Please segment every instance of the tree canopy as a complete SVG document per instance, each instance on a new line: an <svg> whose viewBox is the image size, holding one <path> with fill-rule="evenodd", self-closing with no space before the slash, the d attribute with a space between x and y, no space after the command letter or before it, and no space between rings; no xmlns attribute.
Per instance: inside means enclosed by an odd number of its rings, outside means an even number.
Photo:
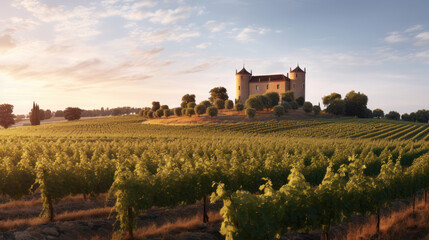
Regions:
<svg viewBox="0 0 429 240"><path fill-rule="evenodd" d="M210 92L209 92L211 96L209 98L210 102L212 102L212 104L215 100L220 99L224 101L228 99L229 98L227 92L226 88L224 87L216 87L212 89L211 88Z"/></svg>
<svg viewBox="0 0 429 240"><path fill-rule="evenodd" d="M15 123L14 119L13 110L13 105L7 104L1 104L0 107L0 126L7 128Z"/></svg>

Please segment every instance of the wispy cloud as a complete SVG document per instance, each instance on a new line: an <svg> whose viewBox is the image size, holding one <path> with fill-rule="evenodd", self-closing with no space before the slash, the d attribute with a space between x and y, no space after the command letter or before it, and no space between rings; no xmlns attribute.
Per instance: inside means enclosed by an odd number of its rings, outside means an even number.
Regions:
<svg viewBox="0 0 429 240"><path fill-rule="evenodd" d="M417 34L415 38L416 40L416 44L421 45L429 44L429 32L422 32L418 34Z"/></svg>
<svg viewBox="0 0 429 240"><path fill-rule="evenodd" d="M218 22L214 20L208 20L204 25L209 31L214 32L218 32L224 29L227 25L227 23L222 22Z"/></svg>
<svg viewBox="0 0 429 240"><path fill-rule="evenodd" d="M235 37L236 40L240 42L247 42L254 41L256 37L256 36L263 35L268 32L270 31L270 29L258 27L253 27L249 26L242 29L239 32Z"/></svg>
<svg viewBox="0 0 429 240"><path fill-rule="evenodd" d="M9 35L2 35L4 36L0 36L0 53L3 53L10 49L14 48L16 46L15 43L14 39Z"/></svg>
<svg viewBox="0 0 429 240"><path fill-rule="evenodd" d="M196 48L200 49L204 49L210 46L212 44L209 42L205 42L203 43L202 43L196 46Z"/></svg>
<svg viewBox="0 0 429 240"><path fill-rule="evenodd" d="M396 32L391 32L386 38L385 36L385 41L389 43L397 43L404 42L408 40L409 39L401 34L402 33Z"/></svg>

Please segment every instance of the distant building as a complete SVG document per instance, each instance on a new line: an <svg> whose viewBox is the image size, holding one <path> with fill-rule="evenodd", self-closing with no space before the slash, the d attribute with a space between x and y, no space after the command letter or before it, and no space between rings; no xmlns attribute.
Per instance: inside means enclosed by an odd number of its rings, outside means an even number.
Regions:
<svg viewBox="0 0 429 240"><path fill-rule="evenodd" d="M294 92L295 98L302 96L305 100L305 81L306 69L303 70L298 66L293 70L290 69L290 74L289 72L286 76L283 74L265 75L252 75L252 71L249 73L244 67L238 73L236 69L236 101L244 104L247 99L250 95L261 94L268 92L276 92L280 94L290 90Z"/></svg>

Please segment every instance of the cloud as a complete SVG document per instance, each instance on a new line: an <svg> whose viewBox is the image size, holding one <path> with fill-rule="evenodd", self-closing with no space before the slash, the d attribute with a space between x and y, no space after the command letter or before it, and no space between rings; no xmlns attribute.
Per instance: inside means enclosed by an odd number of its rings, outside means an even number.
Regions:
<svg viewBox="0 0 429 240"><path fill-rule="evenodd" d="M391 32L385 39L386 42L391 43L397 43L404 42L408 40L409 39L401 34L402 33L396 32Z"/></svg>
<svg viewBox="0 0 429 240"><path fill-rule="evenodd" d="M185 39L190 38L197 37L201 35L198 31L187 28L177 27L175 28L168 28L155 30L151 31L147 31L139 33L139 39L145 43L149 44L160 43L167 41L173 41L180 42Z"/></svg>
<svg viewBox="0 0 429 240"><path fill-rule="evenodd" d="M193 67L187 70L180 72L180 74L190 74L204 71L211 67L211 64L209 63L202 63L204 64L200 64Z"/></svg>
<svg viewBox="0 0 429 240"><path fill-rule="evenodd" d="M235 39L240 42L245 42L254 41L256 36L261 35L263 35L269 31L270 31L269 29L256 27L247 27L243 29L235 36Z"/></svg>
<svg viewBox="0 0 429 240"><path fill-rule="evenodd" d="M209 20L211 21L207 21L204 26L209 30L212 32L218 32L222 30L226 27L227 23L219 22L213 21L215 20Z"/></svg>
<svg viewBox="0 0 429 240"><path fill-rule="evenodd" d="M168 10L160 9L156 10L154 13L150 14L150 21L154 23L160 23L165 25L168 24L174 24L181 20L189 18L189 17L191 13L194 8L190 7L179 7L175 9L166 9Z"/></svg>
<svg viewBox="0 0 429 240"><path fill-rule="evenodd" d="M202 43L196 46L196 48L200 49L204 49L211 45L211 43L209 42L205 42L203 43Z"/></svg>
<svg viewBox="0 0 429 240"><path fill-rule="evenodd" d="M416 44L420 45L429 44L429 32L422 32L420 33L415 36L416 42Z"/></svg>
<svg viewBox="0 0 429 240"><path fill-rule="evenodd" d="M406 33L419 31L423 30L424 26L423 28L423 25L416 25L414 26L413 26L405 30Z"/></svg>
<svg viewBox="0 0 429 240"><path fill-rule="evenodd" d="M3 53L15 47L16 46L15 41L12 37L13 36L7 35L2 35L4 36L0 36L0 53Z"/></svg>

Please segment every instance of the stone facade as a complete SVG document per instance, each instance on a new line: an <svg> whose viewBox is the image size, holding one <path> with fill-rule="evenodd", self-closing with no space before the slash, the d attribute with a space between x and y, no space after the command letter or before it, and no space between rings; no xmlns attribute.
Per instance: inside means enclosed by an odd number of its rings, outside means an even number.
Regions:
<svg viewBox="0 0 429 240"><path fill-rule="evenodd" d="M290 69L290 72L285 76L284 74L266 75L252 75L252 71L250 73L244 68L238 72L236 70L236 101L244 104L247 99L250 95L263 94L267 92L276 92L280 94L290 90L294 91L295 98L301 96L305 98L305 79L306 69L303 70L298 66L293 70Z"/></svg>

